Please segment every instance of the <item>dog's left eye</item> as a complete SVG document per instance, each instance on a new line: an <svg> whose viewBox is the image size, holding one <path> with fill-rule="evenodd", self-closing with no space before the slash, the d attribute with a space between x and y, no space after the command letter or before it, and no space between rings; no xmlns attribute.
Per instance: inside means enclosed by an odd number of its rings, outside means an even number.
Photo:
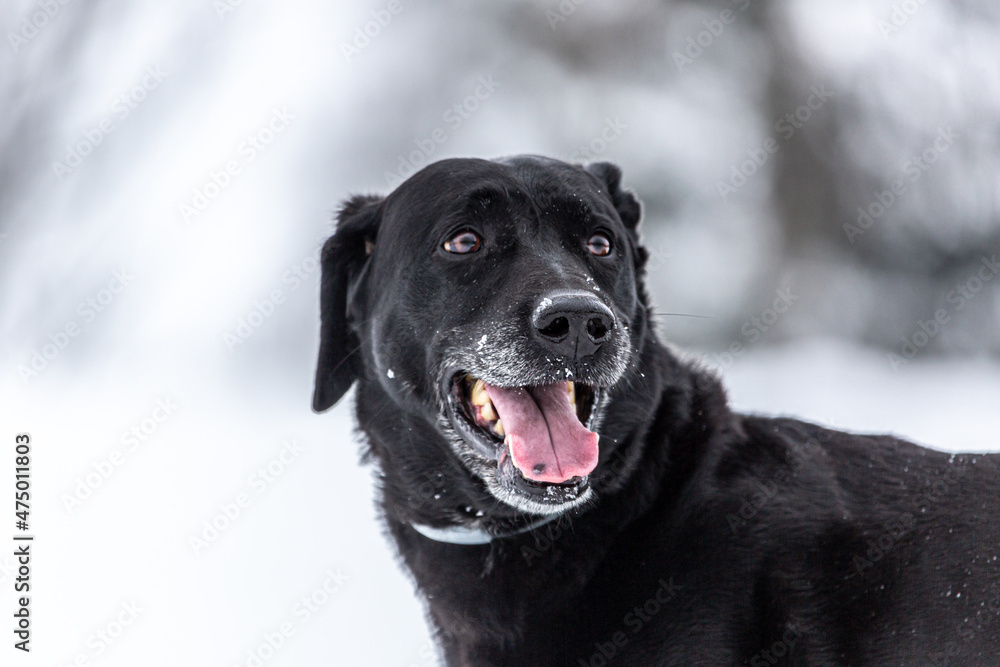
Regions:
<svg viewBox="0 0 1000 667"><path fill-rule="evenodd" d="M588 249L593 255L600 256L607 256L611 251L611 243L607 236L601 233L596 233L590 237L587 245Z"/></svg>
<svg viewBox="0 0 1000 667"><path fill-rule="evenodd" d="M477 234L469 230L463 230L445 242L443 246L446 251L450 253L461 254L467 254L477 251L481 245L481 239Z"/></svg>

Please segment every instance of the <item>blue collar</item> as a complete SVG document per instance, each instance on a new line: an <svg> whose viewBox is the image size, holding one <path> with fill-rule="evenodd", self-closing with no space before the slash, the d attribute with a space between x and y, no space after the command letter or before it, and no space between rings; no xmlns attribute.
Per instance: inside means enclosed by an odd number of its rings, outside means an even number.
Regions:
<svg viewBox="0 0 1000 667"><path fill-rule="evenodd" d="M422 524L410 523L411 527L423 536L438 542L462 545L485 545L496 539L502 539L526 533L560 518L563 514L555 514L545 516L523 527L512 531L494 535L481 528L476 528L461 526L451 526L443 528L438 528Z"/></svg>

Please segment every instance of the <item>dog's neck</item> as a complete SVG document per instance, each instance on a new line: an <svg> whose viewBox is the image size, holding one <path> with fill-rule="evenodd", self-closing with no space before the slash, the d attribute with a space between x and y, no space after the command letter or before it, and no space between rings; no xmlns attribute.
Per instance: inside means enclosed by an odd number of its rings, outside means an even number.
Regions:
<svg viewBox="0 0 1000 667"><path fill-rule="evenodd" d="M646 348L637 366L643 369L643 376L628 384L606 416L601 432L620 434L616 452L622 479L602 482L594 505L578 509L544 525L519 524L525 529L501 535L479 529L430 529L410 513L413 492L427 481L405 477L411 467L396 459L383 459L390 454L389 437L405 434L415 448L435 449L430 429L419 431L412 422L388 432L374 433L358 413L361 425L371 442L373 453L383 466L382 506L389 530L407 567L411 570L449 653L467 654L468 646L518 640L514 624L509 625L510 637L500 640L489 619L523 617L526 601L504 596L499 591L525 588L536 592L531 603L537 608L560 609L564 601L586 585L616 538L646 514L655 503L669 503L686 485L709 440L718 436L709 425L726 422L719 412L729 412L718 380L677 360L668 350L655 342ZM384 406L367 406L383 419L371 423L384 423ZM573 562L574 576L568 581L563 573L567 562ZM645 447L652 432L663 446Z"/></svg>

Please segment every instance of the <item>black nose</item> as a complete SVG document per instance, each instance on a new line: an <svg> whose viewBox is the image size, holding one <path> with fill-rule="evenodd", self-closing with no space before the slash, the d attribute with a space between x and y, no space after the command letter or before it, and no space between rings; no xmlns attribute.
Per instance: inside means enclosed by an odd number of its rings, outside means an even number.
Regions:
<svg viewBox="0 0 1000 667"><path fill-rule="evenodd" d="M593 295L585 292L562 292L546 295L540 299L532 315L532 323L535 337L554 353L571 359L579 359L595 354L615 326L615 319L612 311Z"/></svg>

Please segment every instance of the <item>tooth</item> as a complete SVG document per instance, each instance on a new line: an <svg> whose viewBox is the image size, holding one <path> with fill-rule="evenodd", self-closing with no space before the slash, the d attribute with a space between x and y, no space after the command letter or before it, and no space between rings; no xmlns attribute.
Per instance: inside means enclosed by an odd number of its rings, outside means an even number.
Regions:
<svg viewBox="0 0 1000 667"><path fill-rule="evenodd" d="M571 404L575 406L575 385L573 381L566 382L569 395L569 400Z"/></svg>
<svg viewBox="0 0 1000 667"><path fill-rule="evenodd" d="M492 421L498 417L494 409L492 402L487 398L486 402L480 406L480 415L484 420L488 421Z"/></svg>
<svg viewBox="0 0 1000 667"><path fill-rule="evenodd" d="M502 421L498 418L493 426L493 430L501 437L505 437L505 433Z"/></svg>
<svg viewBox="0 0 1000 667"><path fill-rule="evenodd" d="M489 402L490 400L485 390L484 383L480 378L473 385L471 392L471 400L472 404L482 406Z"/></svg>

